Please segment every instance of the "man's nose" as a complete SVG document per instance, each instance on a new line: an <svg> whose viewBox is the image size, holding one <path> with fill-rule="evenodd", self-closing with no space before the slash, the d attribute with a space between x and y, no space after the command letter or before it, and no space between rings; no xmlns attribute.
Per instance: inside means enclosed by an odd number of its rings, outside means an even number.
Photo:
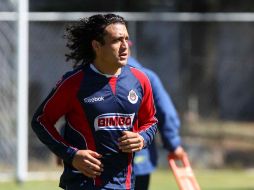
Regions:
<svg viewBox="0 0 254 190"><path fill-rule="evenodd" d="M122 45L123 48L128 48L129 47L128 42L129 41L123 40Z"/></svg>

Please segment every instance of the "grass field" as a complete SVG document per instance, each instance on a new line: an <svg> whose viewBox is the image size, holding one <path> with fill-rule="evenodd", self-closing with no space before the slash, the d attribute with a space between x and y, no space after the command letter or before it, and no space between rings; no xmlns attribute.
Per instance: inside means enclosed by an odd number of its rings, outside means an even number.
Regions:
<svg viewBox="0 0 254 190"><path fill-rule="evenodd" d="M244 171L219 170L208 170L206 171L195 171L196 177L200 185L202 190L254 190L254 172ZM152 178L150 190L177 190L176 182L175 182L174 178L168 171L164 170L160 170L155 173L154 174Z"/></svg>
<svg viewBox="0 0 254 190"><path fill-rule="evenodd" d="M254 171L249 171L227 170L208 170L206 171L195 171L196 176L198 180L202 190L254 190ZM4 182L0 183L0 190L61 190L57 187L58 185L58 181L30 181L21 185L17 185L13 182ZM173 176L169 170L158 170L152 175L150 190L178 190L176 183Z"/></svg>

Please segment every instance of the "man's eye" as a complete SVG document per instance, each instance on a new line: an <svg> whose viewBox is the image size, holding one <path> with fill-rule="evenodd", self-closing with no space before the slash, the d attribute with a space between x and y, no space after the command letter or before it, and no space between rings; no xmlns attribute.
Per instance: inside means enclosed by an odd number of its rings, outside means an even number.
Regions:
<svg viewBox="0 0 254 190"><path fill-rule="evenodd" d="M121 40L120 39L116 39L112 41L114 42L117 43L115 42L120 42Z"/></svg>

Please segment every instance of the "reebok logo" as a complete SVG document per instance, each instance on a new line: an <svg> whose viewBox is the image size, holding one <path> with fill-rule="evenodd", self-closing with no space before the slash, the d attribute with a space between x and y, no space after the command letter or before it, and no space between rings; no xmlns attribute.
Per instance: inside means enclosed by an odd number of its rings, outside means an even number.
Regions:
<svg viewBox="0 0 254 190"><path fill-rule="evenodd" d="M100 96L102 97L95 97L89 98L91 97L85 98L84 97L84 102L87 103L92 103L97 102L104 101L104 97Z"/></svg>

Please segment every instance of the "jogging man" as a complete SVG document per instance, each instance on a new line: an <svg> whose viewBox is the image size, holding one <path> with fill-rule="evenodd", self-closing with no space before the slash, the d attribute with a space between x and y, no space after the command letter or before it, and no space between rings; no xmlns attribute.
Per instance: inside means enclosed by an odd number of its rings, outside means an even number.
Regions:
<svg viewBox="0 0 254 190"><path fill-rule="evenodd" d="M103 15L99 14L84 19L75 24L68 27L66 36L68 40L67 45L70 51L67 55L67 60L73 60L75 65L76 69L65 74L35 113L32 122L32 127L39 138L53 152L64 161L64 171L60 180L60 188L71 190L102 190L107 189L130 190L134 190L133 160L134 152L138 151L150 145L154 137L157 130L153 97L151 86L149 81L145 74L137 69L126 65L128 57L128 34L125 21L122 17L112 14ZM54 125L63 115L67 121L64 138L58 133Z"/></svg>

